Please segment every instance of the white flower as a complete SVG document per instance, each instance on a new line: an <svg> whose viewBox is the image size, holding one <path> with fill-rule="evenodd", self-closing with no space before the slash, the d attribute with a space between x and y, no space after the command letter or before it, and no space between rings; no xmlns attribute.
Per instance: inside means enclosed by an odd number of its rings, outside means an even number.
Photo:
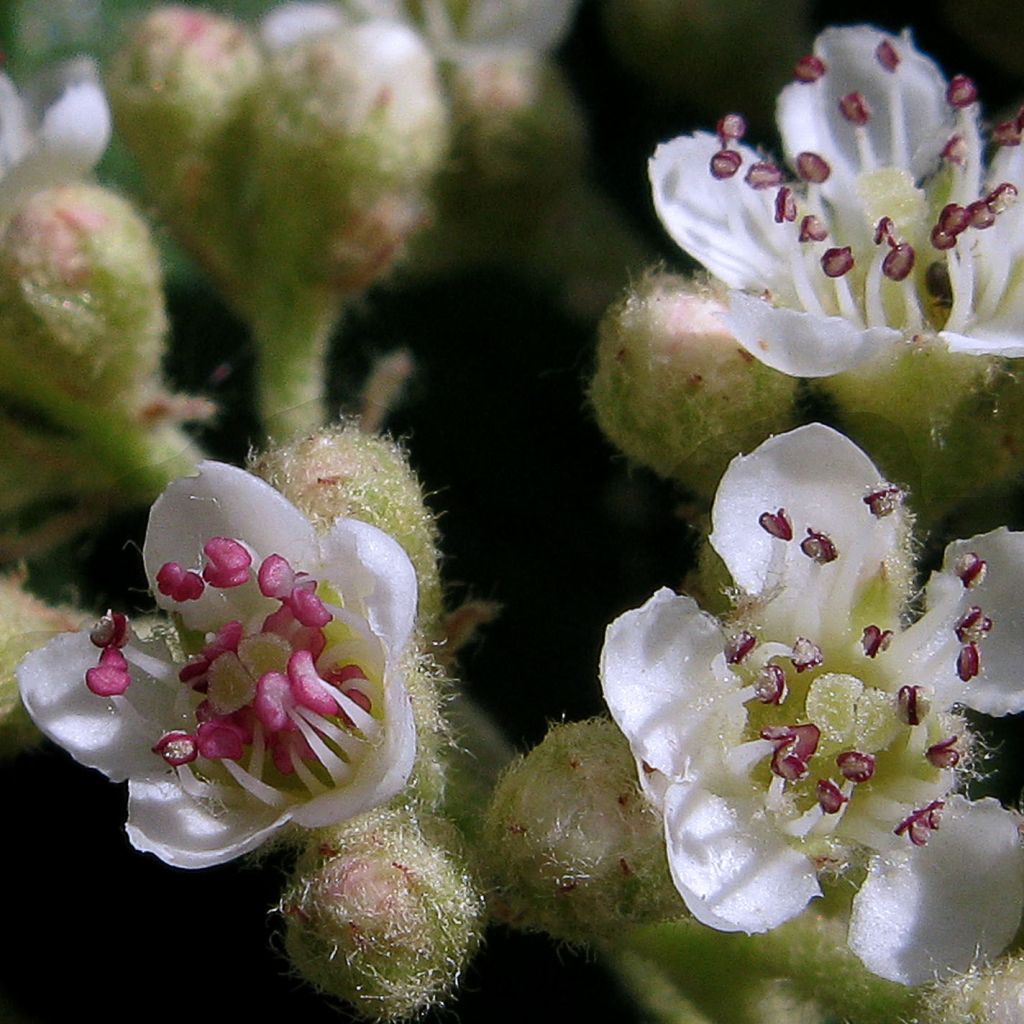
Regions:
<svg viewBox="0 0 1024 1024"><path fill-rule="evenodd" d="M0 72L0 220L8 217L21 200L40 190L79 179L90 171L100 159L109 141L111 126L109 110L92 61L81 59L58 68L59 82L55 101L46 105L27 102L7 76Z"/></svg>
<svg viewBox="0 0 1024 1024"><path fill-rule="evenodd" d="M602 661L603 687L610 711L632 745L645 791L663 813L669 861L675 883L694 918L724 931L762 932L797 916L820 891L819 875L866 868L867 876L854 900L849 939L853 951L878 975L911 985L969 967L976 958L1000 952L1019 925L1024 897L1024 863L1015 816L990 799L972 802L951 793L971 755L971 738L954 705L998 715L1024 710L1024 600L1024 534L1001 530L951 544L925 592L927 610L909 626L902 606L908 578L906 524L899 490L881 480L870 460L846 438L817 423L765 441L752 455L735 458L721 481L714 505L712 543L738 586L735 614L723 623L702 612L692 600L665 589L609 626Z"/></svg>
<svg viewBox="0 0 1024 1024"><path fill-rule="evenodd" d="M116 781L129 780L127 832L133 845L177 866L200 867L223 862L253 849L289 821L308 827L328 826L387 801L405 785L415 754L415 729L400 662L413 630L416 608L416 573L402 548L382 531L354 519L339 519L327 533L318 536L307 519L271 486L238 468L206 461L195 476L173 482L153 506L142 556L157 603L174 617L180 636L138 638L123 615L109 612L92 632L62 635L21 662L19 680L24 704L39 727L83 764L97 768Z"/></svg>
<svg viewBox="0 0 1024 1024"><path fill-rule="evenodd" d="M994 128L995 157L985 168L975 86L962 74L947 83L934 63L915 49L907 32L898 38L868 27L827 29L796 67L797 80L781 91L778 118L785 156L795 178L739 141L746 127L735 113L720 120L717 135L701 132L658 146L649 168L656 210L672 238L733 290L727 323L752 355L784 373L807 377L827 376L851 369L900 344L936 336L953 352L1024 357L1024 203L1013 205L1024 180L1024 113Z"/></svg>

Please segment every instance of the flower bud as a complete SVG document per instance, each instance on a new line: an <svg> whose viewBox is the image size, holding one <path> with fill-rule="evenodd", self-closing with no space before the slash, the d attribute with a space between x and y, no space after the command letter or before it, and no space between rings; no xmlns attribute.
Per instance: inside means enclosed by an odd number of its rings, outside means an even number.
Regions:
<svg viewBox="0 0 1024 1024"><path fill-rule="evenodd" d="M21 702L15 670L24 655L48 642L55 632L71 632L81 627L84 616L69 608L51 608L24 590L23 580L16 576L0 577L0 758L11 757L37 743L43 736L30 719Z"/></svg>
<svg viewBox="0 0 1024 1024"><path fill-rule="evenodd" d="M570 941L590 941L612 936L627 923L649 922L686 913L669 877L661 825L636 783L636 765L621 734L610 721L598 719L553 727L540 745L512 764L499 782L485 820L484 858L498 892L496 909L509 923L544 931Z"/></svg>
<svg viewBox="0 0 1024 1024"><path fill-rule="evenodd" d="M991 966L973 971L938 985L926 995L927 1009L921 1019L926 1024L1017 1024L1024 1015L1024 959L1019 954L1001 959Z"/></svg>
<svg viewBox="0 0 1024 1024"><path fill-rule="evenodd" d="M600 427L626 455L702 496L710 495L735 452L750 450L771 434L793 426L797 381L761 364L738 344L718 317L726 309L712 293L700 290L682 277L655 271L607 313L600 328L596 373L589 392Z"/></svg>
<svg viewBox="0 0 1024 1024"><path fill-rule="evenodd" d="M408 1018L445 999L480 940L484 904L458 854L430 834L407 811L381 810L364 816L343 827L322 832L303 856L280 905L286 921L285 949L295 969L320 991L348 1002L361 1016L379 1021Z"/></svg>

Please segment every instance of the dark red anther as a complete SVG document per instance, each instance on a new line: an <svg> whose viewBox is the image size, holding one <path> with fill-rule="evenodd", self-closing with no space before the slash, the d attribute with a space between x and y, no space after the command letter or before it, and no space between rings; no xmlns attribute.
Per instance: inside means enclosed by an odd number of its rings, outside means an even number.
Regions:
<svg viewBox="0 0 1024 1024"><path fill-rule="evenodd" d="M883 630L873 623L864 629L861 640L862 647L866 656L873 659L880 653L887 650L893 636L893 630Z"/></svg>
<svg viewBox="0 0 1024 1024"><path fill-rule="evenodd" d="M761 190L775 187L781 184L783 175L781 170L775 165L766 161L757 161L750 166L744 180L752 189Z"/></svg>
<svg viewBox="0 0 1024 1024"><path fill-rule="evenodd" d="M858 751L852 750L840 753L836 758L836 762L842 775L848 780L857 783L863 783L868 781L873 777L875 770L875 759L873 755Z"/></svg>
<svg viewBox="0 0 1024 1024"><path fill-rule="evenodd" d="M795 640L792 648L791 661L798 674L821 665L824 659L823 654L820 647L805 637L800 637Z"/></svg>
<svg viewBox="0 0 1024 1024"><path fill-rule="evenodd" d="M985 197L985 201L993 213L997 215L1001 213L1015 201L1018 195L1018 188L1010 182L1003 182Z"/></svg>
<svg viewBox="0 0 1024 1024"><path fill-rule="evenodd" d="M792 191L788 186L783 186L776 195L774 217L776 223L791 222L795 221L797 214L796 202Z"/></svg>
<svg viewBox="0 0 1024 1024"><path fill-rule="evenodd" d="M724 149L729 141L740 140L745 136L747 129L747 122L741 114L735 113L730 113L723 116L717 123L716 132Z"/></svg>
<svg viewBox="0 0 1024 1024"><path fill-rule="evenodd" d="M966 162L968 151L967 145L959 134L954 134L945 144L940 154L942 159L962 167Z"/></svg>
<svg viewBox="0 0 1024 1024"><path fill-rule="evenodd" d="M955 75L947 87L946 96L947 102L956 109L964 109L977 101L978 91L974 82L965 75Z"/></svg>
<svg viewBox="0 0 1024 1024"><path fill-rule="evenodd" d="M918 726L927 715L930 707L928 700L924 696L921 687L908 685L900 688L897 695L897 713L902 722L911 726Z"/></svg>
<svg viewBox="0 0 1024 1024"><path fill-rule="evenodd" d="M787 682L785 674L781 667L775 664L768 664L763 668L754 681L755 697L762 703L767 704L778 705L784 702L788 692Z"/></svg>
<svg viewBox="0 0 1024 1024"><path fill-rule="evenodd" d="M818 803L825 814L837 814L849 798L844 795L836 784L830 780L824 779L819 779L816 785L816 792Z"/></svg>
<svg viewBox="0 0 1024 1024"><path fill-rule="evenodd" d="M882 518L892 514L902 505L905 495L902 489L894 485L886 485L866 495L862 500L869 508L871 514L878 518Z"/></svg>
<svg viewBox="0 0 1024 1024"><path fill-rule="evenodd" d="M954 572L961 581L965 589L969 589L979 585L983 582L987 574L987 562L979 557L976 553L968 552L959 556L954 563Z"/></svg>
<svg viewBox="0 0 1024 1024"><path fill-rule="evenodd" d="M813 152L800 152L796 158L796 167L799 177L806 182L817 184L822 183L828 179L831 173L831 167L823 157Z"/></svg>
<svg viewBox="0 0 1024 1024"><path fill-rule="evenodd" d="M941 211L936 225L938 229L950 235L957 235L970 226L970 216L966 208L955 203L949 203Z"/></svg>
<svg viewBox="0 0 1024 1024"><path fill-rule="evenodd" d="M109 610L98 622L90 632L90 641L99 648L124 648L128 638L128 620L125 614Z"/></svg>
<svg viewBox="0 0 1024 1024"><path fill-rule="evenodd" d="M927 749L925 755L930 764L937 768L954 768L961 760L959 752L954 748L958 741L958 737L954 735L940 741Z"/></svg>
<svg viewBox="0 0 1024 1024"><path fill-rule="evenodd" d="M962 681L966 682L978 675L980 671L980 651L976 643L970 642L962 647L958 655L956 664L957 674Z"/></svg>
<svg viewBox="0 0 1024 1024"><path fill-rule="evenodd" d="M789 542L793 537L792 524L784 508L779 508L775 513L765 512L759 516L758 522L761 527L773 537Z"/></svg>
<svg viewBox="0 0 1024 1024"><path fill-rule="evenodd" d="M179 731L166 733L151 749L153 753L160 755L170 765L176 767L194 761L198 755L198 747L195 735Z"/></svg>
<svg viewBox="0 0 1024 1024"><path fill-rule="evenodd" d="M883 216L879 221L876 227L874 235L874 244L878 245L885 241L891 245L896 244L893 221L887 216Z"/></svg>
<svg viewBox="0 0 1024 1024"><path fill-rule="evenodd" d="M991 630L993 625L992 619L984 614L979 606L972 606L961 617L954 627L957 638L962 643L977 642L984 638Z"/></svg>
<svg viewBox="0 0 1024 1024"><path fill-rule="evenodd" d="M895 835L907 834L911 842L916 846L922 846L926 845L931 831L937 830L940 824L941 812L944 806L944 801L934 801L924 808L916 810L899 824L894 830Z"/></svg>
<svg viewBox="0 0 1024 1024"><path fill-rule="evenodd" d="M728 638L726 642L724 652L728 664L739 664L746 658L756 645L757 641L754 635L744 630Z"/></svg>
<svg viewBox="0 0 1024 1024"><path fill-rule="evenodd" d="M830 278L837 278L843 276L853 268L854 260L851 249L847 246L827 249L821 258L821 267L826 276Z"/></svg>
<svg viewBox="0 0 1024 1024"><path fill-rule="evenodd" d="M931 243L934 248L941 251L945 251L953 248L956 244L956 237L945 232L937 225L932 230L930 236Z"/></svg>
<svg viewBox="0 0 1024 1024"><path fill-rule="evenodd" d="M996 215L987 202L983 200L978 200L965 207L970 218L970 226L979 230L983 230L990 227L995 223Z"/></svg>
<svg viewBox="0 0 1024 1024"><path fill-rule="evenodd" d="M890 251L883 260L881 269L884 276L891 280L899 282L905 280L912 272L915 262L916 255L913 247L906 243L901 243L892 247Z"/></svg>
<svg viewBox="0 0 1024 1024"><path fill-rule="evenodd" d="M875 53L876 58L885 70L890 72L894 72L901 61L899 54L888 39L881 41L876 48Z"/></svg>
<svg viewBox="0 0 1024 1024"><path fill-rule="evenodd" d="M799 241L804 242L813 241L818 242L823 241L828 237L828 233L827 229L821 220L816 215L807 215L802 219L799 235Z"/></svg>
<svg viewBox="0 0 1024 1024"><path fill-rule="evenodd" d="M820 738L820 731L814 723L790 726L770 726L762 729L760 736L776 745L771 764L771 771L783 778L793 782L808 775L808 762L817 749Z"/></svg>
<svg viewBox="0 0 1024 1024"><path fill-rule="evenodd" d="M864 96L858 92L851 92L839 100L839 108L842 115L848 122L858 126L866 125L869 121L871 116L871 110Z"/></svg>
<svg viewBox="0 0 1024 1024"><path fill-rule="evenodd" d="M711 176L719 180L724 180L732 177L736 174L742 163L741 154L733 150L723 149L714 154L711 158L709 165Z"/></svg>
<svg viewBox="0 0 1024 1024"><path fill-rule="evenodd" d="M820 79L826 73L826 65L819 57L809 54L802 57L797 61L794 70L794 75L797 81L803 83L811 83Z"/></svg>
<svg viewBox="0 0 1024 1024"><path fill-rule="evenodd" d="M1019 113L1017 118L998 123L992 130L992 139L997 146L1019 146L1024 136Z"/></svg>
<svg viewBox="0 0 1024 1024"><path fill-rule="evenodd" d="M838 556L838 551L834 543L827 534L807 528L807 536L801 541L800 548L804 554L817 564L822 565L835 561Z"/></svg>

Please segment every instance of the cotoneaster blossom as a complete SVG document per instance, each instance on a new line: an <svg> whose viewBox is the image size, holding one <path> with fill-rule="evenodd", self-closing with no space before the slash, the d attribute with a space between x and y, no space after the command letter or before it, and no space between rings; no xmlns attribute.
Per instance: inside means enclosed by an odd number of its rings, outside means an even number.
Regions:
<svg viewBox="0 0 1024 1024"><path fill-rule="evenodd" d="M852 906L849 945L871 971L909 985L968 969L975 960L1001 952L1019 926L1024 899L1024 860L1016 816L991 798L971 802L958 792L973 746L959 707L1000 715L1024 710L1024 602L1024 534L1000 530L951 544L924 594L925 610L914 622L908 616L909 567L907 526L900 490L884 481L864 453L831 428L813 424L767 441L727 469L714 502L712 543L737 585L734 612L722 622L701 611L694 601L662 588L641 608L625 613L609 627L601 662L604 693L612 715L630 742L646 794L663 813L671 876L693 916L724 931L765 932L797 916L821 891L818 878L844 874L861 883Z"/></svg>
<svg viewBox="0 0 1024 1024"><path fill-rule="evenodd" d="M22 199L40 190L79 179L91 171L102 155L109 141L111 129L110 113L92 61L82 59L57 68L58 87L56 99L48 105L36 104L20 94L8 76L0 73L0 220L6 219Z"/></svg>
<svg viewBox="0 0 1024 1024"><path fill-rule="evenodd" d="M716 133L700 132L658 146L649 168L656 211L673 239L732 289L727 324L753 356L784 373L806 377L826 376L852 369L895 347L935 336L953 352L1018 357L1024 355L1024 205L1015 202L1024 181L1024 110L983 138L976 85L962 74L947 82L935 64L914 48L908 31L897 37L864 26L830 29L818 37L812 54L798 61L795 80L778 97L778 119L787 169L740 142L746 129L743 117L731 113L720 120ZM996 148L990 164L983 162L986 140Z"/></svg>
<svg viewBox="0 0 1024 1024"><path fill-rule="evenodd" d="M129 785L127 832L133 845L181 867L201 867L226 861L253 849L290 821L305 827L329 826L385 802L404 786L415 758L415 729L401 664L416 616L416 574L401 545L378 529L355 519L340 519L321 536L295 507L265 482L235 467L206 461L196 475L174 481L152 507L142 556L154 595L177 627L140 638L123 613L109 612L90 632L61 635L22 661L18 676L24 705L42 731L81 762Z"/></svg>

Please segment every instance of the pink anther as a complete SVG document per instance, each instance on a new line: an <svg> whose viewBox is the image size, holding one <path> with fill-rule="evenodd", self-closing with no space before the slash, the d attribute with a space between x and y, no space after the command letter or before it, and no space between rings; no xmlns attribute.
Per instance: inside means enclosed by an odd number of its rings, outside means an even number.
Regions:
<svg viewBox="0 0 1024 1024"><path fill-rule="evenodd" d="M881 66L888 72L894 72L900 63L901 59L898 52L889 40L885 39L880 42L876 48L875 53L876 58Z"/></svg>
<svg viewBox="0 0 1024 1024"><path fill-rule="evenodd" d="M258 681L253 707L257 717L266 730L271 734L294 728L290 715L295 706L296 700L291 683L288 677L278 672L266 672Z"/></svg>
<svg viewBox="0 0 1024 1024"><path fill-rule="evenodd" d="M766 511L759 516L758 522L761 527L773 537L786 541L793 540L792 524L785 509L780 507L775 513Z"/></svg>
<svg viewBox="0 0 1024 1024"><path fill-rule="evenodd" d="M802 57L797 61L794 70L794 75L797 81L803 83L811 83L820 79L826 72L826 65L819 57L809 54Z"/></svg>
<svg viewBox="0 0 1024 1024"><path fill-rule="evenodd" d="M841 752L836 758L836 762L843 777L850 781L857 783L867 782L873 777L875 770L875 759L873 755L855 750Z"/></svg>
<svg viewBox="0 0 1024 1024"><path fill-rule="evenodd" d="M340 688L353 681L367 681L366 672L357 664L350 663L332 668L325 673L323 677L329 683Z"/></svg>
<svg viewBox="0 0 1024 1024"><path fill-rule="evenodd" d="M326 646L326 639L321 629L301 625L288 605L283 605L277 611L267 616L262 625L262 631L275 634L288 641L293 649L307 649L314 659L318 658Z"/></svg>
<svg viewBox="0 0 1024 1024"><path fill-rule="evenodd" d="M295 585L296 579L296 574L287 560L279 554L271 554L264 559L258 570L257 578L260 591L265 597L283 600L290 594Z"/></svg>
<svg viewBox="0 0 1024 1024"><path fill-rule="evenodd" d="M123 613L111 611L106 613L94 627L90 633L90 641L99 648L124 648L128 638L128 619Z"/></svg>
<svg viewBox="0 0 1024 1024"><path fill-rule="evenodd" d="M197 599L204 593L205 585L203 579L195 572L186 569L177 562L167 562L159 569L156 576L157 587L158 591L178 603Z"/></svg>
<svg viewBox="0 0 1024 1024"><path fill-rule="evenodd" d="M101 652L98 666L88 669L85 675L86 685L90 691L98 696L107 697L123 694L129 687L131 680L127 662L120 650L114 647L107 647Z"/></svg>
<svg viewBox="0 0 1024 1024"><path fill-rule="evenodd" d="M315 583L311 582L294 587L288 601L289 605L297 621L303 626L321 629L330 622L333 617L315 591Z"/></svg>
<svg viewBox="0 0 1024 1024"><path fill-rule="evenodd" d="M338 713L338 702L330 695L324 682L317 672L312 656L305 650L298 650L293 652L288 661L287 672L294 696L297 703L321 715L332 716Z"/></svg>
<svg viewBox="0 0 1024 1024"><path fill-rule="evenodd" d="M240 586L248 582L252 563L252 557L246 548L237 540L225 537L215 537L207 541L203 549L207 562L203 569L203 578L212 585L219 588L230 588Z"/></svg>
<svg viewBox="0 0 1024 1024"><path fill-rule="evenodd" d="M203 757L212 760L240 760L244 750L242 738L237 729L217 721L207 721L199 726L197 734L197 745L199 754Z"/></svg>
<svg viewBox="0 0 1024 1024"><path fill-rule="evenodd" d="M960 74L953 77L947 87L946 96L947 102L956 109L964 109L977 101L978 93L976 85L968 76Z"/></svg>
<svg viewBox="0 0 1024 1024"><path fill-rule="evenodd" d="M838 104L842 116L849 122L857 126L864 126L870 121L871 111L866 99L860 92L851 92L840 99Z"/></svg>
<svg viewBox="0 0 1024 1024"><path fill-rule="evenodd" d="M271 737L270 746L271 755L275 765L280 772L285 775L290 775L294 773L293 756L301 760L315 760L315 754L303 736L297 732L285 732L276 734Z"/></svg>
<svg viewBox="0 0 1024 1024"><path fill-rule="evenodd" d="M166 733L151 749L153 753L160 755L169 765L176 767L194 761L198 755L197 739L195 735L179 731Z"/></svg>

